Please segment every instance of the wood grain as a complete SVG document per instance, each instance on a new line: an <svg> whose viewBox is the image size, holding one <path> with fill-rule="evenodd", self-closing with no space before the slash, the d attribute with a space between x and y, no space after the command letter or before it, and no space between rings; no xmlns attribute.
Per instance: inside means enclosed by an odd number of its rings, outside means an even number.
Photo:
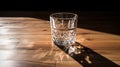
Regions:
<svg viewBox="0 0 120 67"><path fill-rule="evenodd" d="M49 21L44 20L40 19L33 18L27 17L0 17L0 67L68 67L66 66L73 67L83 67L85 66L79 63L63 51L61 49L57 48L57 50L53 50L51 42L51 38L50 25ZM76 39L77 37L77 42L81 43L82 45L87 47L91 49L112 62L113 62L117 65L120 65L120 52L120 36L96 31L81 28L77 28L77 34ZM101 63L105 64L103 63L105 62L97 60L97 64ZM93 63L92 61L89 62Z"/></svg>
<svg viewBox="0 0 120 67"><path fill-rule="evenodd" d="M71 66L67 63L71 62L69 63L72 65L82 66L80 64L76 62L70 57L58 48L59 49L55 50L52 49L51 38L50 28L49 21L42 20L40 19L25 17L1 17L0 20L0 67L63 67L62 63L66 66Z"/></svg>

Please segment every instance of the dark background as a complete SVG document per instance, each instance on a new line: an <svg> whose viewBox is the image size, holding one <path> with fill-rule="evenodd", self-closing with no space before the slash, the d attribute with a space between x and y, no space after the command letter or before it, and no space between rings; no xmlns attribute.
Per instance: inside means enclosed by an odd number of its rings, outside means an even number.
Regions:
<svg viewBox="0 0 120 67"><path fill-rule="evenodd" d="M23 0L25 1L19 0L12 0L14 1L10 0L10 1L8 0L4 1L6 0L0 2L0 9L4 11L4 10L17 11L69 11L67 10L72 11L80 11L78 10L83 11L119 11L119 6L120 6L119 2L114 0L115 1L111 0L107 1L103 0L105 1L100 0L99 2L99 0L95 1L89 0L29 0L27 1Z"/></svg>
<svg viewBox="0 0 120 67"><path fill-rule="evenodd" d="M39 0L30 1L32 0L26 1L21 1L18 0L14 1L8 1L0 2L0 17L17 17L15 16L24 17L24 16L31 17L40 18L42 19L49 20L49 16L51 13L58 12L72 12L77 13L79 17L78 18L78 27L82 28L89 29L97 31L99 31L107 33L115 34L120 35L120 6L119 2L114 0L115 1L110 0L112 1L99 1L97 0L97 1L77 0L41 0L37 1Z"/></svg>

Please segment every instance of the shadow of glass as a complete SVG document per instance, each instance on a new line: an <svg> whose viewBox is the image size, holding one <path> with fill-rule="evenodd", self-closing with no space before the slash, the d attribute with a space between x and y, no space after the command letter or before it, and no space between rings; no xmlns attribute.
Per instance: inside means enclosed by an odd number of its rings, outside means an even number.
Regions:
<svg viewBox="0 0 120 67"><path fill-rule="evenodd" d="M59 46L57 44L58 47L70 56L80 64L84 67L120 67L120 66L108 59L101 55L89 48L84 46L81 44L77 42L75 44L69 47Z"/></svg>

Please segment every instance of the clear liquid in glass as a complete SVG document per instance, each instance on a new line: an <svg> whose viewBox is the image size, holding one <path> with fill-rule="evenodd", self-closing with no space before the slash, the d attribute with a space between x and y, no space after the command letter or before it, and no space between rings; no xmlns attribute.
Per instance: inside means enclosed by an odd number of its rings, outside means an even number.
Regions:
<svg viewBox="0 0 120 67"><path fill-rule="evenodd" d="M52 32L52 39L54 44L60 46L68 46L74 44L76 39L75 38L76 35L75 30L76 32L75 28L71 29L54 29L53 27Z"/></svg>

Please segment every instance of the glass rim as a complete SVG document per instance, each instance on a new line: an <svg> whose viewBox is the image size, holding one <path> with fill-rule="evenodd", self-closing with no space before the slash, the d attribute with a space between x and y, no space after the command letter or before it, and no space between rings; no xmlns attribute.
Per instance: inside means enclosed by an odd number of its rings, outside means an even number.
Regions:
<svg viewBox="0 0 120 67"><path fill-rule="evenodd" d="M72 15L74 16L69 18L73 19L71 18L77 18L79 16L75 13L69 12L58 12L50 14L50 17L59 18L61 17L56 17L53 15L58 15L56 14L61 15L64 14L62 15L67 14Z"/></svg>

